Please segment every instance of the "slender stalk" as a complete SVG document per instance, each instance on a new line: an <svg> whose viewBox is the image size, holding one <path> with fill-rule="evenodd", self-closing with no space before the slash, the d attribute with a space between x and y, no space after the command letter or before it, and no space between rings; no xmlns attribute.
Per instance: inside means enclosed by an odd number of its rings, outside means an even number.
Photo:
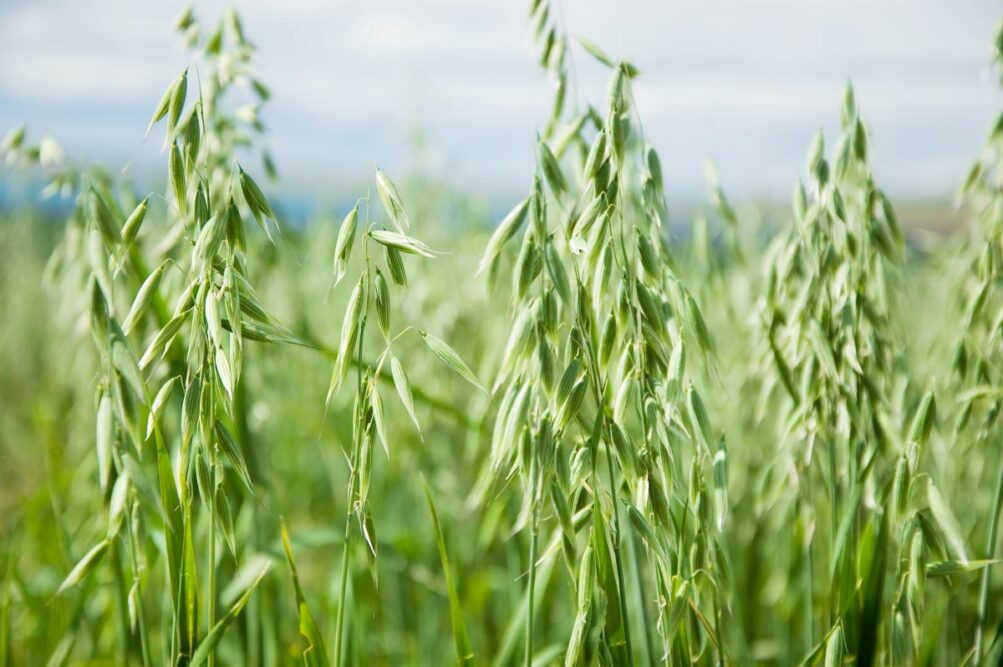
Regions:
<svg viewBox="0 0 1003 667"><path fill-rule="evenodd" d="M538 512L539 502L534 498L531 534L531 539L529 559L529 576L528 597L529 601L525 632L525 650L524 663L526 667L532 667L533 649L534 607L536 575L536 566L538 542Z"/></svg>
<svg viewBox="0 0 1003 667"><path fill-rule="evenodd" d="M839 512L840 501L837 474L838 466L837 462L836 441L833 439L826 443L829 455L830 519L831 541L833 546L832 557L836 557L834 548L838 533L838 526L840 521ZM806 556L808 563L806 577L809 587L807 604L810 612L813 608L813 553L814 540L806 547ZM836 587L831 598L831 603L827 606L825 622L826 627L830 627L839 608L838 589ZM809 621L808 634L808 643L806 649L814 644L813 629ZM838 563L832 562L830 572L837 572ZM804 518L806 522L810 519L806 510ZM814 617L809 615L809 619Z"/></svg>
<svg viewBox="0 0 1003 667"><path fill-rule="evenodd" d="M345 528L341 571L334 648L336 665L343 665L343 642L351 540L351 511L355 492L362 441L365 436L363 428L358 428L361 413L355 416L356 424L350 467L350 475L347 501L348 509ZM366 329L369 293L369 274L367 265L366 288L363 293L362 316L357 330L358 342L357 359L363 359L364 337ZM357 367L357 385L358 409L363 410L364 390L363 367L360 363ZM366 260L368 265L368 254Z"/></svg>
<svg viewBox="0 0 1003 667"><path fill-rule="evenodd" d="M214 497L209 500L209 545L208 564L207 625L210 630L215 626L216 618L216 580L215 576L216 562L216 534L215 507L216 501ZM215 652L213 647L209 652L207 662L210 667L215 667ZM213 485L213 497L215 494L215 479ZM213 466L215 478L215 464Z"/></svg>
<svg viewBox="0 0 1003 667"><path fill-rule="evenodd" d="M139 631L142 658L144 667L151 667L153 663L150 653L148 635L146 624L144 608L142 601L142 589L140 583L139 561L138 556L140 546L136 538L135 527L130 513L128 520L130 544L130 558L135 578L135 585L137 589L137 600L136 607L137 623Z"/></svg>
<svg viewBox="0 0 1003 667"><path fill-rule="evenodd" d="M814 629L812 620L814 616L814 567L813 548L814 540L805 545L804 554L806 565L803 569L805 590L804 602L805 608L804 644L801 648L802 652L808 652L814 644ZM806 527L809 517L805 509L802 513L802 521Z"/></svg>
<svg viewBox="0 0 1003 667"><path fill-rule="evenodd" d="M646 600L642 584L643 579L639 553L635 531L629 528L628 524L626 547L628 558L636 585L634 589L636 593L638 607L640 611L642 632L644 641L641 645L643 652L644 664L650 665L653 661L652 657L655 653L651 638L650 625Z"/></svg>
<svg viewBox="0 0 1003 667"><path fill-rule="evenodd" d="M124 576L118 551L119 544L117 540L111 544L109 556L111 560L114 577L116 595L119 601L117 609L119 652L126 666L132 664L132 654L130 638L130 631L128 613L128 606L126 600L127 595L124 580Z"/></svg>
<svg viewBox="0 0 1003 667"><path fill-rule="evenodd" d="M633 665L633 653L627 613L626 597L624 588L625 582L620 543L620 525L618 508L616 500L617 490L615 483L612 456L610 448L613 439L606 423L604 410L605 406L606 384L599 374L599 358L593 345L590 343L586 346L589 357L589 371L592 377L593 390L598 412L597 419L597 429L593 434L594 441L592 455L593 477L598 491L598 481L596 473L599 435L605 431L607 435L606 457L608 469L610 494L613 500L613 537L612 544L617 571L619 603L624 627L624 635L629 664ZM582 283L577 264L573 263L577 283Z"/></svg>
<svg viewBox="0 0 1003 667"><path fill-rule="evenodd" d="M537 479L537 453L535 449L530 465L530 478L534 487L533 498L533 517L530 521L530 579L529 610L526 616L526 667L533 667L533 623L537 584L537 545L540 535L540 495L539 490L540 486Z"/></svg>
<svg viewBox="0 0 1003 667"><path fill-rule="evenodd" d="M612 456L609 443L607 443L606 454L609 477L610 491L613 497L613 548L618 580L618 593L624 631L624 636L629 665L633 665L634 659L630 631L630 626L626 602L624 570L622 562L621 545L621 529L619 517L618 505L615 500L617 492L614 477Z"/></svg>
<svg viewBox="0 0 1003 667"><path fill-rule="evenodd" d="M981 575L980 592L977 613L977 619L973 659L975 665L981 665L983 660L982 649L989 596L991 567L984 567ZM994 556L998 533L1000 513L1003 508L1003 463L1001 467L996 486L992 516L990 520L990 530L985 549L985 558L991 560Z"/></svg>
<svg viewBox="0 0 1003 667"><path fill-rule="evenodd" d="M347 582L348 578L351 530L351 521L349 517L346 521L344 536L342 562L340 574L339 597L336 619L334 649L335 665L342 665L342 644L344 617L347 594Z"/></svg>

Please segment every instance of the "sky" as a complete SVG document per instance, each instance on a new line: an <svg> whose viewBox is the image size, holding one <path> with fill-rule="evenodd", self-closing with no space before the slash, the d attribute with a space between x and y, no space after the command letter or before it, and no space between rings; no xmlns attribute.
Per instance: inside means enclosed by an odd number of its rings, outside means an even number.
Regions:
<svg viewBox="0 0 1003 667"><path fill-rule="evenodd" d="M990 42L1003 7L995 0L553 0L568 34L586 36L612 55L630 60L643 71L634 88L645 133L662 157L669 200L703 197L705 160L714 159L731 198L786 200L803 168L808 144L818 127L835 138L843 87L851 78L871 137L876 178L894 197L932 199L950 197L1003 102L997 78L989 66ZM263 115L284 191L321 196L349 188L376 165L392 173L413 163L413 137L417 128L425 135L430 156L423 164L454 186L497 198L527 189L536 132L546 123L553 88L536 64L527 22L528 0L253 0L237 3L247 36L258 46L255 67L274 94ZM159 140L141 141L149 118L166 85L191 61L170 26L182 3L129 0L1 0L0 5L0 133L26 120L32 136L53 135L76 162L96 161L141 172L162 166ZM605 70L577 47L572 61L581 96L600 103L605 92ZM195 2L195 11L206 23L214 22L231 3Z"/></svg>

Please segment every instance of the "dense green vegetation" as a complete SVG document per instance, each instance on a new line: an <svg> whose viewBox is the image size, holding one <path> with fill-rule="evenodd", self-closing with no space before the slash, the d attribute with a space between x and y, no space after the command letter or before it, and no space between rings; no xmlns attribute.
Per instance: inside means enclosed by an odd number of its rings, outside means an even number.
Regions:
<svg viewBox="0 0 1003 667"><path fill-rule="evenodd" d="M867 126L849 85L840 108L841 136L814 138L788 214L753 228L713 178L707 215L670 222L658 152L645 139L631 90L638 69L562 32L545 0L533 0L531 22L544 72L555 84L553 111L542 123L526 197L501 221L486 220L461 195L418 175L379 172L346 217L291 227L265 194L271 167L257 117L270 92L253 74L252 49L234 12L206 28L188 11L177 22L193 58L155 107L149 140L165 139L164 191L148 194L100 169L66 166L55 149L15 129L2 146L10 163L47 176L73 206L58 225L27 209L0 223L0 341L0 664L492 664L985 664L1003 659L1003 579L998 531L1003 490L1003 292L1003 116L994 120L960 195L968 231L921 243L902 227L870 164ZM596 58L609 69L609 90L571 102L567 72L571 58ZM1003 29L996 29L994 55L1003 65Z"/></svg>

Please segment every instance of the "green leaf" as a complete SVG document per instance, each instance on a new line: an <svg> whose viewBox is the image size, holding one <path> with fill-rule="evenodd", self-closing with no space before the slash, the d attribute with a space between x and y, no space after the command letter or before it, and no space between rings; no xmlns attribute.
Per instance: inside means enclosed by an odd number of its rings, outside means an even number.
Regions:
<svg viewBox="0 0 1003 667"><path fill-rule="evenodd" d="M540 163L547 183L555 197L559 198L567 192L567 183L565 179L559 163L551 151L547 143L542 140L538 142L538 151Z"/></svg>
<svg viewBox="0 0 1003 667"><path fill-rule="evenodd" d="M687 292L685 301L687 309L688 318L697 336L697 341L701 350L705 353L710 353L714 351L714 344L709 329L697 304L692 295Z"/></svg>
<svg viewBox="0 0 1003 667"><path fill-rule="evenodd" d="M96 422L96 444L98 459L100 484L102 491L106 490L109 483L112 463L113 433L113 416L111 399L106 393L102 393L99 401Z"/></svg>
<svg viewBox="0 0 1003 667"><path fill-rule="evenodd" d="M698 393L695 388L689 387L687 394L687 408L690 421L695 436L698 442L710 453L711 429L704 405Z"/></svg>
<svg viewBox="0 0 1003 667"><path fill-rule="evenodd" d="M300 583L287 529L284 519L282 519L280 528L283 547L292 578L297 600L297 608L299 619L299 630L301 634L309 644L302 654L307 667L327 667L329 663L325 645L318 627L308 606Z"/></svg>
<svg viewBox="0 0 1003 667"><path fill-rule="evenodd" d="M514 207L499 224L490 238L486 246L485 251L479 263L476 275L480 275L496 258L505 244L517 231L526 217L531 199L527 197Z"/></svg>
<svg viewBox="0 0 1003 667"><path fill-rule="evenodd" d="M187 187L186 176L183 164L180 150L176 141L172 141L169 154L168 172L176 209L179 215L184 216L187 209L187 196L186 198Z"/></svg>
<svg viewBox="0 0 1003 667"><path fill-rule="evenodd" d="M457 658L460 664L472 664L474 655L470 644L465 625L463 612L449 563L447 548L432 495L423 474L419 476L432 519L441 563L446 581L450 608L450 615Z"/></svg>
<svg viewBox="0 0 1003 667"><path fill-rule="evenodd" d="M458 354L450 346L440 339L424 331L420 331L421 336L434 354L453 371L472 385L481 391L486 394L488 392L479 381L476 376L462 360Z"/></svg>
<svg viewBox="0 0 1003 667"><path fill-rule="evenodd" d="M382 401L375 383L371 383L368 392L377 434L388 458L389 458L389 449L386 430L385 418Z"/></svg>
<svg viewBox="0 0 1003 667"><path fill-rule="evenodd" d="M325 400L325 406L329 405L331 400L347 373L352 354L352 348L357 338L359 322L363 308L363 301L364 277L360 277L350 297L342 324L341 339L337 356Z"/></svg>
<svg viewBox="0 0 1003 667"><path fill-rule="evenodd" d="M182 84L182 80L186 82L187 68L167 88L158 103L152 115L146 132L148 134L155 124L167 115L172 99L178 86Z"/></svg>
<svg viewBox="0 0 1003 667"><path fill-rule="evenodd" d="M239 477L252 496L254 492L252 480L240 446L228 429L221 421L216 420L215 425L215 429L220 448L224 455L237 472Z"/></svg>
<svg viewBox="0 0 1003 667"><path fill-rule="evenodd" d="M612 68L616 66L614 60L607 55L596 43L582 36L578 36L577 39L583 48L598 61L608 67Z"/></svg>
<svg viewBox="0 0 1003 667"><path fill-rule="evenodd" d="M928 484L928 501L931 512L947 543L958 561L968 562L967 554L959 523L951 510L932 481Z"/></svg>
<svg viewBox="0 0 1003 667"><path fill-rule="evenodd" d="M168 110L168 133L172 136L179 120L186 100L187 92L187 76L188 70L186 68L175 82L171 94Z"/></svg>
<svg viewBox="0 0 1003 667"><path fill-rule="evenodd" d="M374 230L368 234L374 240L380 244L407 254L420 255L429 258L435 257L435 252L420 240L414 238L401 233L383 230Z"/></svg>
<svg viewBox="0 0 1003 667"><path fill-rule="evenodd" d="M148 206L150 196L146 196L136 207L129 216L123 226L122 231L122 243L127 246L134 240L145 218Z"/></svg>
<svg viewBox="0 0 1003 667"><path fill-rule="evenodd" d="M225 614L205 636L192 656L190 667L197 667L206 661L224 635L226 630L230 626L240 613L261 581L270 569L270 565L265 565L247 589Z"/></svg>
<svg viewBox="0 0 1003 667"><path fill-rule="evenodd" d="M129 334L140 320L155 296L156 291L167 265L170 260L164 260L144 281L139 289L127 315L122 325L122 329L125 334Z"/></svg>
<svg viewBox="0 0 1003 667"><path fill-rule="evenodd" d="M138 364L128 345L124 339L117 335L112 339L111 350L111 356L114 367L121 375L139 399L145 403L147 396L145 384L141 376Z"/></svg>
<svg viewBox="0 0 1003 667"><path fill-rule="evenodd" d="M908 440L914 442L922 444L927 440L935 424L937 411L935 397L932 390L926 393L916 411L909 433Z"/></svg>
<svg viewBox="0 0 1003 667"><path fill-rule="evenodd" d="M336 243L334 257L334 262L335 284L339 283L345 274L347 262L353 246L356 233L358 217L358 204L356 204L341 223Z"/></svg>
<svg viewBox="0 0 1003 667"><path fill-rule="evenodd" d="M824 667L841 667L843 656L843 642L841 626L837 625L834 629L826 642L825 651Z"/></svg>
<svg viewBox="0 0 1003 667"><path fill-rule="evenodd" d="M74 586L81 581L100 560L111 544L110 539L105 539L100 542L90 549L80 560L68 575L57 590L56 595L60 595L66 590Z"/></svg>
<svg viewBox="0 0 1003 667"><path fill-rule="evenodd" d="M384 336L389 339L390 335L390 294L389 289L382 272L378 268L373 281L375 296L375 304L378 320L378 324Z"/></svg>
<svg viewBox="0 0 1003 667"><path fill-rule="evenodd" d="M409 382L404 369L402 365L396 356L391 355L391 371L396 391L404 407L415 426L421 439L423 439L420 425L416 416L414 406L413 397Z"/></svg>
<svg viewBox="0 0 1003 667"><path fill-rule="evenodd" d="M245 199L255 216L259 218L262 216L275 220L275 216L265 196L260 188L250 175L248 175L240 166L239 175L241 189Z"/></svg>
<svg viewBox="0 0 1003 667"><path fill-rule="evenodd" d="M983 560L963 561L951 560L928 564L926 570L927 577L939 577L950 576L955 574L975 572L984 568L1003 563L1003 559L981 559Z"/></svg>
<svg viewBox="0 0 1003 667"><path fill-rule="evenodd" d="M390 179L381 170L377 169L376 174L377 190L384 208L397 228L402 232L410 226L409 220L396 187Z"/></svg>

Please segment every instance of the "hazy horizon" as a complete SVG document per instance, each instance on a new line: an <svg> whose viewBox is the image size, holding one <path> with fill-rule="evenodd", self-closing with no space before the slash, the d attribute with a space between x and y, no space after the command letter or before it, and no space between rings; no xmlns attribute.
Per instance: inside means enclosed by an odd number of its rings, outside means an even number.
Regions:
<svg viewBox="0 0 1003 667"><path fill-rule="evenodd" d="M999 9L987 1L956 3L768 2L755 5L729 0L702 4L627 1L614 6L591 0L563 5L563 21L569 34L587 36L611 54L629 59L643 71L635 91L645 132L664 158L669 201L695 201L703 195L703 160L715 159L728 193L738 199L785 200L802 169L809 139L819 126L834 138L843 86L851 78L871 135L877 180L900 199L941 199L952 194L1001 105L999 87L987 68L990 40ZM428 145L426 163L436 175L464 189L494 198L523 190L535 133L547 121L550 85L537 66L526 23L528 3L439 0L419 4L393 0L356 7L312 1L278 5L258 0L239 5L248 37L258 46L255 67L274 95L262 115L281 176L278 190L321 198L360 179L375 164L398 171L410 162L414 131L419 128ZM114 1L16 0L0 6L0 133L25 120L33 136L54 135L75 161L97 161L141 175L163 167L158 138L141 141L150 114L165 87L189 61L170 25L183 4L144 5ZM598 101L605 92L605 71L577 47L572 65L581 94ZM215 21L228 4L202 1L194 9L206 25Z"/></svg>

